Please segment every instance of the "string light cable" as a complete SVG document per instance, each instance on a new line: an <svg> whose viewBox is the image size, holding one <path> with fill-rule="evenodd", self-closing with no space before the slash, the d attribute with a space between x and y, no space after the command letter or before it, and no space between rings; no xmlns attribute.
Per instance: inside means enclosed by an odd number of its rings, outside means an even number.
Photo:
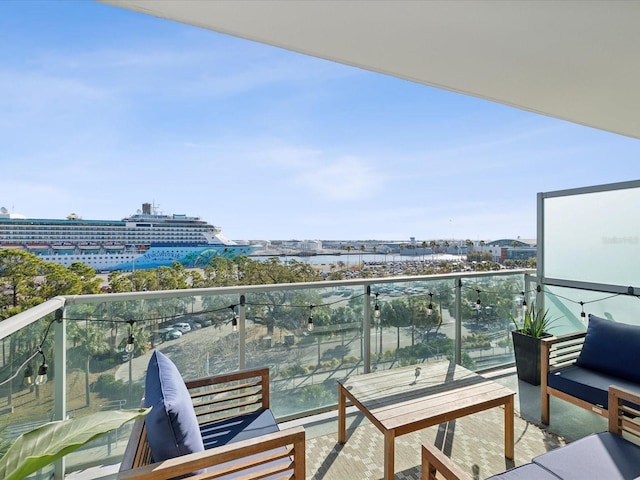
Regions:
<svg viewBox="0 0 640 480"><path fill-rule="evenodd" d="M556 297L581 306L580 316L583 322L586 318L585 305L604 301L622 295L631 295L640 300L640 295L635 295L634 290L631 286L628 293L617 293L589 301L575 300L559 294L544 289L538 285L535 289L524 291L515 291L514 294L519 294L523 296L522 308L527 307L526 296L530 293L534 292ZM56 311L56 318L50 321L46 328L41 342L33 353L20 364L13 375L0 382L1 387L16 378L21 371L35 358L40 355L44 358L38 370L41 381L46 375L48 366L43 351L43 347L53 323L62 320L61 311ZM171 319L175 319L176 315L168 315L164 316L157 316L135 320L111 319L99 319L87 317L66 317L66 321L85 321L128 324L130 328L130 333L127 340L126 351L132 351L135 338L133 334L133 324L136 323L145 326L149 323ZM317 308L324 308L357 299L367 294L363 293L331 302L314 305L289 305L288 308L308 308L310 312L306 325L309 330L313 330L313 320L312 309ZM476 302L477 308L481 308L481 301L480 294L506 294L510 292L500 291L486 291L474 286L457 285L451 288L441 290L441 294L464 288L476 292ZM189 315L199 314L214 313L230 309L234 312L231 322L235 332L237 329L238 317L235 308L239 305L234 304L227 306L193 312ZM434 294L430 291L428 293L412 294L406 296L411 297L429 297L428 311L433 309L432 299ZM379 315L379 299L385 297L375 292L374 316ZM246 303L247 306L270 306L273 304L257 303Z"/></svg>
<svg viewBox="0 0 640 480"><path fill-rule="evenodd" d="M48 366L47 366L45 357L42 349L45 342L49 333L51 326L62 317L55 316L57 317L50 321L45 330L42 341L40 343L32 354L18 366L13 375L0 382L0 386L7 384L18 376L22 369L26 367L31 361L39 355L43 356L43 361L38 370L39 375L37 376L41 377L40 372L43 372L43 375L46 376ZM42 378L46 383L46 379ZM37 380L35 384L39 384Z"/></svg>

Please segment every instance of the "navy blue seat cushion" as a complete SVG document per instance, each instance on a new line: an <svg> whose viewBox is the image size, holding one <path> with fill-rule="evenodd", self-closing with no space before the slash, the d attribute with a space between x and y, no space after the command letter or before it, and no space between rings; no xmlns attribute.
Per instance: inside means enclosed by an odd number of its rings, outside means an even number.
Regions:
<svg viewBox="0 0 640 480"><path fill-rule="evenodd" d="M204 450L204 445L190 395L182 378L177 368L171 360L156 349L152 355L147 368L144 406L153 408L145 418L146 432L148 441L152 454L152 460L156 462L179 456Z"/></svg>
<svg viewBox="0 0 640 480"><path fill-rule="evenodd" d="M200 434L204 444L204 448L208 449L247 439L258 437L258 436L279 431L279 428L271 411L267 409L236 416L203 424L200 428Z"/></svg>
<svg viewBox="0 0 640 480"><path fill-rule="evenodd" d="M279 428L271 411L267 409L257 411L207 423L201 425L201 434L204 443L205 449L209 449L279 431ZM254 467L242 471L243 475L265 467L278 468L287 467L291 464L292 458L287 457L282 459L269 462L261 467ZM253 455L245 458L232 461L221 465L222 470L257 456ZM265 478L265 480L283 478L282 472ZM220 480L225 480L237 477L235 473L228 476L223 476ZM284 446L274 450L284 450ZM211 468L209 474L217 469Z"/></svg>
<svg viewBox="0 0 640 480"><path fill-rule="evenodd" d="M486 480L557 480L560 478L547 470L535 464L529 463L490 477Z"/></svg>
<svg viewBox="0 0 640 480"><path fill-rule="evenodd" d="M599 405L608 410L608 392L609 386L614 385L635 392L640 393L640 386L636 383L596 371L591 370L574 365L570 365L559 369L549 373L547 378L548 386L596 405Z"/></svg>
<svg viewBox="0 0 640 480"><path fill-rule="evenodd" d="M576 365L638 383L640 383L640 350L638 346L640 342L640 326L620 323L598 317L590 313L589 322L583 347L576 361Z"/></svg>
<svg viewBox="0 0 640 480"><path fill-rule="evenodd" d="M534 463L552 472L564 480L604 479L609 480L631 480L640 475L640 446L609 432L603 432L585 437L560 448L548 452L533 459Z"/></svg>

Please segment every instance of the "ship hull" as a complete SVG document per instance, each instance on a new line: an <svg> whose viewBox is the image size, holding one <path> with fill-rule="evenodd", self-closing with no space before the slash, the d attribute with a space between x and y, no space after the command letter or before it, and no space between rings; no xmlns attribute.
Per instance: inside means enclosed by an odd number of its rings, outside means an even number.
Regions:
<svg viewBox="0 0 640 480"><path fill-rule="evenodd" d="M186 268L202 268L208 265L213 258L220 257L231 259L240 256L248 256L260 247L248 245L152 245L145 253L117 252L109 252L102 254L87 253L73 254L38 254L43 260L61 264L68 267L73 263L79 262L87 265L100 272L117 271L128 271L138 269L151 269L166 266L170 268L176 261Z"/></svg>
<svg viewBox="0 0 640 480"><path fill-rule="evenodd" d="M120 220L85 220L73 213L65 219L29 219L22 215L0 211L0 249L18 248L34 254L46 261L54 262L68 267L74 263L83 263L100 272L119 270L150 269L173 265L175 261L187 268L207 266L216 256L231 259L237 256L248 256L261 246L242 244L226 239L219 228L197 217L180 214L167 215L158 212L154 205L144 203L140 212Z"/></svg>

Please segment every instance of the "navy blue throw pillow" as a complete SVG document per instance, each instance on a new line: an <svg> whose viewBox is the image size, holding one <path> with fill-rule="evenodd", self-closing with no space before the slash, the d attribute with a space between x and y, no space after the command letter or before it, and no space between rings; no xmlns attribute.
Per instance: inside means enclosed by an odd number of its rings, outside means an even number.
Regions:
<svg viewBox="0 0 640 480"><path fill-rule="evenodd" d="M146 407L153 407L149 414L145 417L146 431L154 462L162 461L179 456L205 450L198 423L189 393L183 380L176 366L168 357L156 350L152 355L147 370L145 388L145 398L144 403Z"/></svg>
<svg viewBox="0 0 640 480"><path fill-rule="evenodd" d="M631 381L640 382L640 326L621 323L601 318L590 314L588 327L582 350L576 361L576 365Z"/></svg>

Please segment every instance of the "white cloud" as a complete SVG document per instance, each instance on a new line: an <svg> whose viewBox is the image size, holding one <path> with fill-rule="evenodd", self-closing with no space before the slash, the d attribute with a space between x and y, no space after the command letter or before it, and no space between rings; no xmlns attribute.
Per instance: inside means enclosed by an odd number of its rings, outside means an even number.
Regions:
<svg viewBox="0 0 640 480"><path fill-rule="evenodd" d="M306 170L296 175L302 185L314 192L320 201L325 200L331 201L362 200L374 197L382 183L375 169L371 167L371 163L356 157L343 157L335 159L327 159L314 165L309 165Z"/></svg>

